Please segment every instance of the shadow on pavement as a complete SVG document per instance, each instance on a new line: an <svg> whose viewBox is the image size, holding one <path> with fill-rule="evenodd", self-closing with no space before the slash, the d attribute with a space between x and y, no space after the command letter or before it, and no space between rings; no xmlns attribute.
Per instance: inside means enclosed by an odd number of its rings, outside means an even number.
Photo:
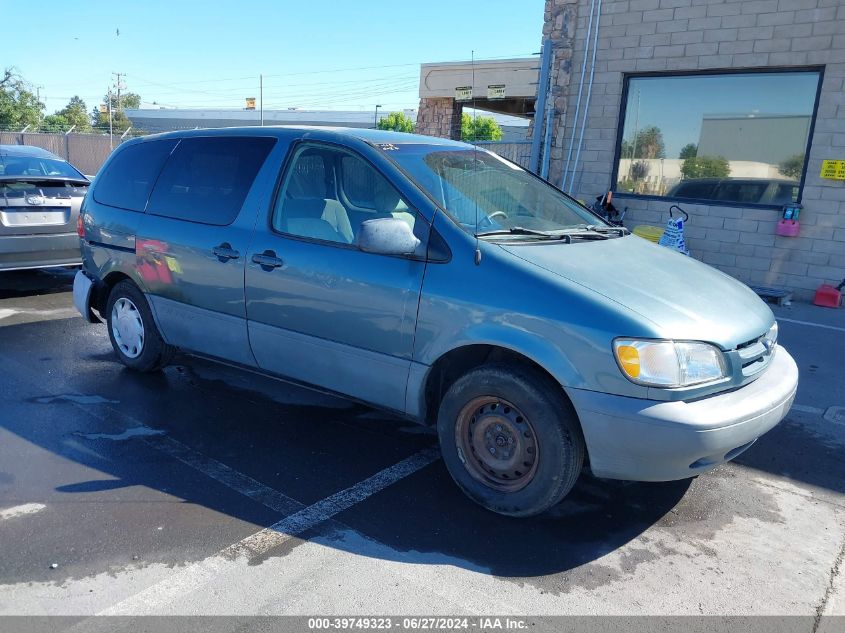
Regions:
<svg viewBox="0 0 845 633"><path fill-rule="evenodd" d="M11 432L43 448L105 474L99 479L60 482L54 490L67 495L88 495L88 499L130 486L144 486L236 518L264 525L272 524L255 507L187 466L180 477L162 476L162 463L170 459L134 438L121 441L99 437L138 425L160 431L199 452L253 478L307 506L352 485L436 442L431 435L412 431L410 422L377 414L365 407L192 358L155 375L140 375L124 369L109 355L108 338L77 334L87 327L79 319L0 327L0 358L7 356L27 369L28 394L0 390L5 400L27 411L28 416L0 416L0 423ZM600 480L584 475L564 502L539 518L511 519L487 512L466 499L451 481L440 460L336 517L348 526L387 547L373 547L367 539L327 538L327 544L365 556L392 557L403 552L424 553L418 560L452 564L504 577L530 577L562 572L589 563L630 542L676 507L692 484L690 480L649 485ZM845 474L831 447L799 426L785 425L762 440L739 459L743 464L841 491L845 490ZM95 395L118 403L76 405L53 397L66 393ZM60 378L58 387L38 381L47 366L35 360L45 352L53 352L49 366ZM66 439L97 449L91 454L68 447ZM303 536L325 535L332 530L319 529ZM122 509L124 519L131 518L132 509ZM101 415L87 415L87 406ZM149 513L148 505L136 510Z"/></svg>
<svg viewBox="0 0 845 633"><path fill-rule="evenodd" d="M0 271L0 299L26 297L26 296L58 293L72 291L73 281L77 268L51 268L49 269L42 269L15 271Z"/></svg>

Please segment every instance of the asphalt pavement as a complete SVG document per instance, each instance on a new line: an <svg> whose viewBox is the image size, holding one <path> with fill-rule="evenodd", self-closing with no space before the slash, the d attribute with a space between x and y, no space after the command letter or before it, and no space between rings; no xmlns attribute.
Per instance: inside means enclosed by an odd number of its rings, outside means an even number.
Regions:
<svg viewBox="0 0 845 633"><path fill-rule="evenodd" d="M140 375L124 369L113 355L104 325L88 325L73 311L70 291L73 270L0 273L0 615L183 614L531 614L800 615L845 614L843 551L845 544L845 370L845 312L798 304L777 310L782 342L797 360L802 375L796 405L785 421L735 461L692 480L652 484L599 480L585 473L569 497L550 512L532 519L508 519L485 511L468 501L449 480L430 430L361 405L193 357L181 356L159 375Z"/></svg>

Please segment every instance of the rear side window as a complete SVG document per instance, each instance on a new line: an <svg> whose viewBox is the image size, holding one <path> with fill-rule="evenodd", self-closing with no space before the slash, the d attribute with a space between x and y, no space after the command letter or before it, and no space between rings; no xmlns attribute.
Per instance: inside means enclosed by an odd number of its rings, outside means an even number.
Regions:
<svg viewBox="0 0 845 633"><path fill-rule="evenodd" d="M151 214L211 225L226 225L231 223L238 214L257 173L275 142L273 138L245 137L199 137L183 139L166 164L152 193L147 211Z"/></svg>
<svg viewBox="0 0 845 633"><path fill-rule="evenodd" d="M93 196L97 203L139 212L144 211L148 198L162 167L178 141L173 139L139 143L126 147L118 152L102 174L98 175Z"/></svg>

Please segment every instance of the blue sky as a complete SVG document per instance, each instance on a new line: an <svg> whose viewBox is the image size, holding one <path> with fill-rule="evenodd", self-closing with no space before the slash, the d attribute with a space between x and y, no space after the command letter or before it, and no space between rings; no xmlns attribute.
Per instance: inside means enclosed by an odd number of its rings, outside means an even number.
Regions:
<svg viewBox="0 0 845 633"><path fill-rule="evenodd" d="M49 113L62 108L73 94L82 97L90 109L102 100L116 71L124 73L127 90L141 94L144 101L183 107L244 107L245 97L258 97L258 75L264 73L264 108L303 107L318 109L372 109L377 102L387 109L418 106L419 63L469 59L474 49L476 58L525 56L540 50L544 0L424 0L420 1L374 0L207 2L169 0L50 3L48 19L33 19L32 7L17 0L0 0L3 23L20 25L4 29L2 67L13 66L34 86L38 86Z"/></svg>

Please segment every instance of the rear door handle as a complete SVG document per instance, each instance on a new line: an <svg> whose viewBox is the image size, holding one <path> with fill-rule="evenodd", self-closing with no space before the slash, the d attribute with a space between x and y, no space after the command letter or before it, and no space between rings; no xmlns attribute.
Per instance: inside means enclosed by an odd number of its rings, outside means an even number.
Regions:
<svg viewBox="0 0 845 633"><path fill-rule="evenodd" d="M251 259L255 263L260 265L263 269L268 270L281 267L284 263L282 259L277 257L275 252L271 250L267 250L260 254L254 254Z"/></svg>
<svg viewBox="0 0 845 633"><path fill-rule="evenodd" d="M213 248L212 249L212 253L222 262L233 259L237 259L241 256L238 251L233 249L228 242L225 242Z"/></svg>

